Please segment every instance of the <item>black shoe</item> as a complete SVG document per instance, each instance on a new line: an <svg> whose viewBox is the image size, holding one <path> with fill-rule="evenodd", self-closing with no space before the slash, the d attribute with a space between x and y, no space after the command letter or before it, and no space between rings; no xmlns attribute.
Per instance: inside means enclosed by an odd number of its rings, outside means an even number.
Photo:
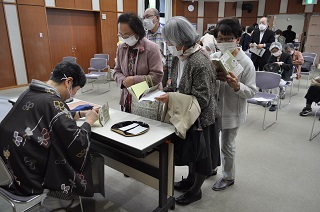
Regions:
<svg viewBox="0 0 320 212"><path fill-rule="evenodd" d="M263 104L263 107L270 107L271 106L271 102L269 101L270 102L266 102L264 106Z"/></svg>
<svg viewBox="0 0 320 212"><path fill-rule="evenodd" d="M271 108L270 106L269 111L273 112L277 110L277 105L273 105L275 104L271 105Z"/></svg>
<svg viewBox="0 0 320 212"><path fill-rule="evenodd" d="M213 176L217 175L217 172L218 168L217 168L213 170L211 174L206 177L207 178L211 178L209 177Z"/></svg>
<svg viewBox="0 0 320 212"><path fill-rule="evenodd" d="M126 177L128 178L131 177L125 174L123 174L125 178Z"/></svg>
<svg viewBox="0 0 320 212"><path fill-rule="evenodd" d="M188 190L192 187L193 183L194 182L189 181L191 180L185 179L182 177L182 180L178 182L174 182L174 189L180 191L184 192Z"/></svg>
<svg viewBox="0 0 320 212"><path fill-rule="evenodd" d="M220 178L212 187L213 190L218 191L226 189L228 187L233 185L234 184L234 180L226 180L222 178Z"/></svg>
<svg viewBox="0 0 320 212"><path fill-rule="evenodd" d="M302 111L299 113L301 117L302 116L306 116L310 113L312 112L312 108L310 108L304 107Z"/></svg>
<svg viewBox="0 0 320 212"><path fill-rule="evenodd" d="M188 191L180 196L176 198L176 203L179 205L187 205L193 202L200 200L202 198L202 194L201 190L196 194L192 193L194 192Z"/></svg>

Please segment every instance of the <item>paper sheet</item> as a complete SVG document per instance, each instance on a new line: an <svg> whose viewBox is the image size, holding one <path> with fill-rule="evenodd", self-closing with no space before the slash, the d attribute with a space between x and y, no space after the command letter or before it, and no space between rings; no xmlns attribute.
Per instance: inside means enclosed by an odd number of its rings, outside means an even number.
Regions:
<svg viewBox="0 0 320 212"><path fill-rule="evenodd" d="M144 127L143 127L139 125L139 126L136 127L128 131L127 132L127 133L134 134L138 134L146 130L147 129L149 129Z"/></svg>
<svg viewBox="0 0 320 212"><path fill-rule="evenodd" d="M258 49L256 48L258 47L254 46L250 48L250 52L251 52L259 56L260 57L262 57L266 50L267 49L261 48L262 49Z"/></svg>
<svg viewBox="0 0 320 212"><path fill-rule="evenodd" d="M162 96L160 95L165 94L165 92L158 90L154 91L153 91L146 94L139 100L139 102L144 101L157 101L153 98L157 97Z"/></svg>
<svg viewBox="0 0 320 212"><path fill-rule="evenodd" d="M135 123L131 124L127 126L119 128L119 130L124 131L128 130L135 127L139 125L138 123Z"/></svg>

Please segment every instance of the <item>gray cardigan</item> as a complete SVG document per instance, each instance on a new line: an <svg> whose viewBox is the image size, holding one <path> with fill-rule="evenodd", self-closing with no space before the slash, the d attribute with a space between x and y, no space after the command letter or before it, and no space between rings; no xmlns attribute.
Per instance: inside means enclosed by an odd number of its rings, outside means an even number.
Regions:
<svg viewBox="0 0 320 212"><path fill-rule="evenodd" d="M240 84L240 90L236 92L225 82L220 82L219 100L218 103L222 114L219 120L221 129L230 129L238 127L246 121L246 111L247 99L254 97L254 96L257 91L256 83L255 78L256 80L256 74L254 65L250 58L240 49L239 53L235 57L236 59L241 65L244 69L242 73L238 77Z"/></svg>
<svg viewBox="0 0 320 212"><path fill-rule="evenodd" d="M217 103L214 95L216 91L216 72L209 58L209 55L204 51L206 50L201 49L192 54L187 58L185 63L181 80L179 84L178 91L181 93L195 96L201 108L200 120L203 127L205 127L215 123L215 119L219 114ZM179 58L175 56L172 61L171 72L172 84L164 91L176 91L177 85L178 70Z"/></svg>

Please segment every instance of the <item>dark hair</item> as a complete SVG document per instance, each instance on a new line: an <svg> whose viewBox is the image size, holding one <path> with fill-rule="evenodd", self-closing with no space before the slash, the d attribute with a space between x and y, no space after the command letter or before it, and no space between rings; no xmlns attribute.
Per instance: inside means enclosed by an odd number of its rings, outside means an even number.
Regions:
<svg viewBox="0 0 320 212"><path fill-rule="evenodd" d="M74 88L74 87L78 86L83 87L86 83L86 78L85 74L83 70L78 64L66 61L63 61L55 66L51 75L50 80L51 80L59 84L60 84L64 81L66 77L72 77L73 79L72 87Z"/></svg>
<svg viewBox="0 0 320 212"><path fill-rule="evenodd" d="M251 33L254 29L254 27L253 26L249 26L247 29L247 33Z"/></svg>
<svg viewBox="0 0 320 212"><path fill-rule="evenodd" d="M219 32L223 35L234 35L236 39L237 38L241 37L242 33L242 28L237 18L235 17L228 17L221 20L217 23L217 25L214 30L214 37L217 38Z"/></svg>
<svg viewBox="0 0 320 212"><path fill-rule="evenodd" d="M122 13L118 18L118 24L120 23L124 23L129 25L129 26L135 34L139 36L139 40L145 37L145 32L143 24L141 20L136 14L132 13Z"/></svg>
<svg viewBox="0 0 320 212"><path fill-rule="evenodd" d="M253 26L254 28L258 28L259 24L258 26L258 23L254 23Z"/></svg>
<svg viewBox="0 0 320 212"><path fill-rule="evenodd" d="M288 25L287 28L288 29L292 29L292 25Z"/></svg>
<svg viewBox="0 0 320 212"><path fill-rule="evenodd" d="M278 29L275 31L275 34L280 35L282 35L282 30Z"/></svg>

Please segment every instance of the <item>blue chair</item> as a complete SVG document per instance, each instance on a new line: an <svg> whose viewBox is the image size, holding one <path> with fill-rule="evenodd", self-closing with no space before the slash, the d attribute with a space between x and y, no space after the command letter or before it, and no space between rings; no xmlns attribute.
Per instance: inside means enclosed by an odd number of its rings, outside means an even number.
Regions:
<svg viewBox="0 0 320 212"><path fill-rule="evenodd" d="M275 94L272 94L264 92L259 92L252 98L247 100L248 103L262 106L265 108L263 120L262 129L264 130L268 128L277 122L278 115L278 111L279 107L278 106L276 112L275 121L270 124L266 126L265 125L266 112L268 107L272 101L277 100L277 105L279 106L279 96ZM256 74L256 83L257 87L263 90L270 90L275 88L279 88L280 81L281 79L281 75L276 73L261 71L257 71ZM246 106L249 107L249 104Z"/></svg>

